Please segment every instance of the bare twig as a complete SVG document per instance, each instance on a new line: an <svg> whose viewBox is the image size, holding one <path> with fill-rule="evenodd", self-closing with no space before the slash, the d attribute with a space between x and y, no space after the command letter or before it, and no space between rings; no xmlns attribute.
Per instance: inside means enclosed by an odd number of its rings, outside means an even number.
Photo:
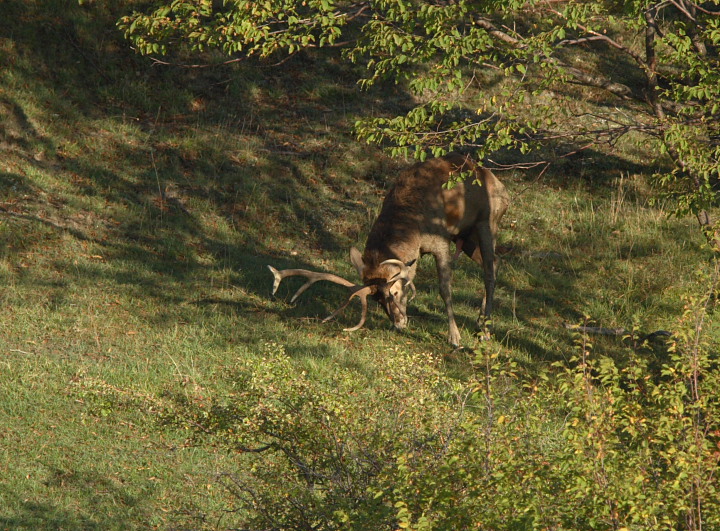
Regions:
<svg viewBox="0 0 720 531"><path fill-rule="evenodd" d="M581 30L587 34L593 36L597 39L604 42L610 46L619 50L635 60L641 67L646 68L647 64L645 60L642 56L626 46L612 38L609 35L595 31L582 24L575 22L575 25ZM568 20L562 12L555 9L548 10L559 17Z"/></svg>
<svg viewBox="0 0 720 531"><path fill-rule="evenodd" d="M615 82L597 74L593 75L574 67L555 57L546 57L546 60L560 68L574 78L578 83L603 89L623 99L633 99L631 89L625 85ZM483 17L477 17L473 20L476 24L486 30L492 36L506 43L523 49L527 47L520 38L515 37L506 32L499 29L489 20ZM559 41L571 44L600 40L607 41L609 38L603 34L593 33L591 37L584 37L585 41L578 40L572 41ZM552 11L562 16L559 11L553 10Z"/></svg>
<svg viewBox="0 0 720 531"><path fill-rule="evenodd" d="M593 334L615 336L624 336L630 334L631 332L622 327L616 328L597 327L564 323L564 327L569 330L577 331L588 334ZM672 333L665 330L658 330L651 333L643 335L638 338L639 342L659 337L670 337Z"/></svg>
<svg viewBox="0 0 720 531"><path fill-rule="evenodd" d="M696 3L693 3L695 9L705 14L712 16L720 16L720 11L713 11L702 6Z"/></svg>
<svg viewBox="0 0 720 531"><path fill-rule="evenodd" d="M249 57L245 56L228 60L218 63L196 63L192 64L182 63L176 63L165 61L153 56L148 57L154 65L167 66L171 66L192 69L199 69L223 66L244 61Z"/></svg>

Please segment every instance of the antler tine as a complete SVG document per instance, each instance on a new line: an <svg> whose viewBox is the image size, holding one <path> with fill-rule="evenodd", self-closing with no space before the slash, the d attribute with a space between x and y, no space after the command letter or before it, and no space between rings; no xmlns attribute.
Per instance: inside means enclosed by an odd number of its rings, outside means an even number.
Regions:
<svg viewBox="0 0 720 531"><path fill-rule="evenodd" d="M412 293L410 299L409 297L408 301L412 301L416 296L416 288L413 282L412 281L408 281L406 285L407 286L410 288Z"/></svg>
<svg viewBox="0 0 720 531"><path fill-rule="evenodd" d="M362 307L361 316L359 323L353 327L342 329L346 332L353 332L362 328L365 322L367 314L367 294L359 295Z"/></svg>
<svg viewBox="0 0 720 531"><path fill-rule="evenodd" d="M374 286L365 286L355 290L344 303L330 315L322 321L324 323L334 318L347 307L354 297L359 297L362 305L362 311L359 323L354 327L342 329L343 331L352 332L360 329L364 325L367 314L367 297L377 288Z"/></svg>
<svg viewBox="0 0 720 531"><path fill-rule="evenodd" d="M405 270L409 266L400 260L396 259L387 259L380 263L380 265L395 265L401 268L401 270Z"/></svg>
<svg viewBox="0 0 720 531"><path fill-rule="evenodd" d="M357 285L343 278L333 274L317 272L301 269L293 269L279 270L270 265L267 265L268 269L272 272L274 279L272 293L274 296L283 278L291 276L304 276L309 280L300 287L292 297L290 302L294 303L296 299L314 283L321 280L325 280L351 288L357 287Z"/></svg>

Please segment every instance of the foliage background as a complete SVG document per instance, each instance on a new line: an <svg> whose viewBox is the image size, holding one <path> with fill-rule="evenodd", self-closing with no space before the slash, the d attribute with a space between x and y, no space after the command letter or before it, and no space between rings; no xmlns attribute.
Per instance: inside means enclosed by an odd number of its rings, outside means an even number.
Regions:
<svg viewBox="0 0 720 531"><path fill-rule="evenodd" d="M132 50L115 23L132 12L149 13L157 4L138 2L10 1L3 2L0 24L0 300L0 454L0 529L536 529L711 529L718 525L716 474L718 451L716 269L712 249L682 209L693 200L713 219L713 169L699 197L692 176L673 169L673 159L635 131L573 154L582 141L558 138L523 154L517 144L542 139L519 134L519 125L538 119L532 108L588 121L599 110L626 119L622 124L647 124L653 108L560 80L556 67L535 87L525 74L544 67L507 53L457 101L452 88L420 93L412 83L431 82L434 70L423 72L422 61L443 59L438 42L387 71L409 74L398 83L336 53L335 47L247 58L169 47L167 56L142 57ZM352 335L340 332L346 322L320 324L342 295L325 286L294 306L271 297L266 263L326 270L352 276L346 255L351 244L360 246L394 174L407 160L392 159L354 137L381 127L380 144L405 149L398 136L413 118L410 140L427 125L419 108L436 108L463 121L479 100L503 110L502 120L482 122L488 137L513 148L491 156L514 198L499 242L503 253L494 341L477 343L472 334L481 284L475 265L462 261L455 273L454 296L467 350L450 353L431 260L421 260L410 330L399 336L375 313L364 330ZM362 55L381 54L411 20L389 2L377 27L389 34ZM641 95L646 78L612 55L601 55L627 86ZM626 329L622 336L578 336L565 323ZM673 129L711 154L714 122L706 119L702 136ZM575 45L559 58L592 68L592 52ZM343 44L332 18L310 29ZM459 8L439 4L424 15L423 24ZM549 38L555 22L543 19L534 42ZM693 95L693 110L715 112L704 95ZM707 76L714 75L715 45L708 47ZM439 134L417 154L444 145ZM304 18L324 5L307 3ZM210 62L213 68L177 66ZM356 81L374 79L360 92ZM513 126L503 138L500 124Z"/></svg>
<svg viewBox="0 0 720 531"><path fill-rule="evenodd" d="M355 124L360 139L387 146L394 155L414 152L416 157L436 156L461 147L471 149L483 162L505 148L524 153L552 146L565 155L600 145L614 146L629 133L639 133L670 158L675 168L660 175L664 192L676 196L678 213L696 215L714 247L719 245L707 210L716 204L719 160L718 128L720 17L717 2L665 1L614 2L476 1L315 1L274 0L261 3L233 0L219 4L210 0L162 2L147 14L137 12L120 20L120 26L143 54L162 54L179 49L199 51L216 48L227 54L262 57L317 48L341 47L343 56L364 68L358 84L366 88L387 81L403 85L413 97L408 110L395 116L361 117ZM558 154L535 157L534 164L550 163ZM569 82L587 90L564 90ZM526 158L520 167L533 167Z"/></svg>

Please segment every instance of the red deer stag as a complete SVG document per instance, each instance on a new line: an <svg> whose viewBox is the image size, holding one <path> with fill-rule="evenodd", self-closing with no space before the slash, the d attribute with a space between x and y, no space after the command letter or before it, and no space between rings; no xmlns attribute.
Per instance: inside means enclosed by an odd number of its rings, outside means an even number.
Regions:
<svg viewBox="0 0 720 531"><path fill-rule="evenodd" d="M362 284L356 284L336 275L299 269L278 270L268 265L274 276L273 295L283 279L290 276L302 276L308 279L292 297L291 302L317 281L325 280L349 287L350 295L347 301L324 321L334 318L355 296L362 302L361 322L345 331L353 331L363 327L367 313L367 297L371 296L378 301L397 329L403 329L408 325L407 310L408 295L415 292L414 281L418 258L423 254L431 254L435 257L442 298L446 306L449 325L449 342L454 346L460 346L460 333L455 320L451 298L452 263L463 252L483 267L485 290L483 306L477 324L486 332L492 309L497 265L495 246L499 223L509 204L509 197L502 183L487 169L476 166L469 157L455 153L416 164L402 172L384 200L380 214L371 228L363 255L354 246L350 252L350 259L362 280ZM469 171L471 175L451 188L444 187L451 175ZM456 245L455 257L451 252L451 241Z"/></svg>

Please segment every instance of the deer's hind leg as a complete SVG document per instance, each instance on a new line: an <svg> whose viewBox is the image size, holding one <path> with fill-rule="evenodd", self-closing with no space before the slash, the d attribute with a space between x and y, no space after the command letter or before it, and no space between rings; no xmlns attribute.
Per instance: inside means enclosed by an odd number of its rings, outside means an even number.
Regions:
<svg viewBox="0 0 720 531"><path fill-rule="evenodd" d="M496 234L489 221L484 221L477 224L467 238L463 240L462 251L483 268L483 277L485 290L482 307L477 322L480 329L487 332L493 307L498 259L495 253Z"/></svg>

